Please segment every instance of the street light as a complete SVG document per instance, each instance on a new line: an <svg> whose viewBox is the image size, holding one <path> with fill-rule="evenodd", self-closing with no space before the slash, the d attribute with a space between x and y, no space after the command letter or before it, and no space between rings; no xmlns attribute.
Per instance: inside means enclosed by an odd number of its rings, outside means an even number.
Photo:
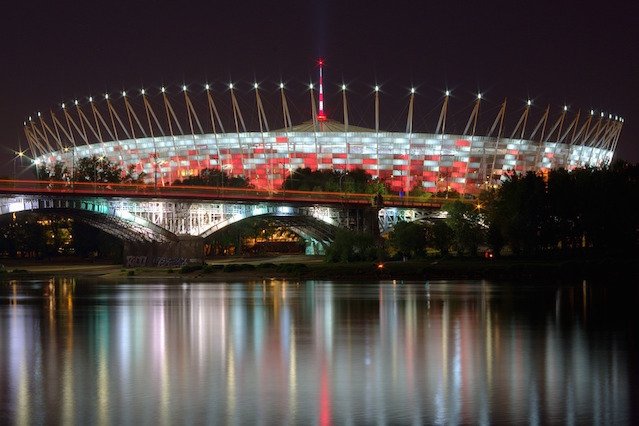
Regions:
<svg viewBox="0 0 639 426"><path fill-rule="evenodd" d="M340 172L339 183L339 192L343 192L342 189L342 180L348 173L349 172L345 171L341 173Z"/></svg>
<svg viewBox="0 0 639 426"><path fill-rule="evenodd" d="M24 151L21 150L21 149L18 151L14 151L15 155L13 161L13 180L15 181L16 179L16 161L19 157L21 166L22 168L23 162L22 164L22 159L24 155ZM15 182L14 181L14 186L15 184Z"/></svg>

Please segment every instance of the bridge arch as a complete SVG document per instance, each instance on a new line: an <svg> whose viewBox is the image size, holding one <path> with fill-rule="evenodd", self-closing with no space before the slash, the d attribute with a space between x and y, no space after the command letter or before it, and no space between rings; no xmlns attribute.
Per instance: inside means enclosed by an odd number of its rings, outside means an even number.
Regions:
<svg viewBox="0 0 639 426"><path fill-rule="evenodd" d="M237 225L243 222L259 218L268 218L273 219L275 223L289 229L301 237L307 242L307 254L317 254L319 247L319 252L323 252L330 244L333 240L337 230L337 226L315 217L300 213L297 209L287 208L283 209L273 209L259 210L252 212L254 214L238 214L225 219L215 224L199 235L204 238L209 238L233 225Z"/></svg>
<svg viewBox="0 0 639 426"><path fill-rule="evenodd" d="M29 196L6 196L0 198L0 216L9 214L25 212L44 212L58 215L63 214L71 216L87 224L125 241L140 242L162 242L177 241L177 236L145 219L134 215L126 211L116 209L109 200L101 198L38 197L30 194Z"/></svg>

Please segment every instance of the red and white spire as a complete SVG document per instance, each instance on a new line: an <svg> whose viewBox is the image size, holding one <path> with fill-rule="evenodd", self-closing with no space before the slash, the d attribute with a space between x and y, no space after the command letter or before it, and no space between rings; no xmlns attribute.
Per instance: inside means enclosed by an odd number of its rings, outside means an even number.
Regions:
<svg viewBox="0 0 639 426"><path fill-rule="evenodd" d="M319 58L317 62L319 67L319 109L317 119L319 122L323 122L327 121L327 117L324 111L323 87L323 68L324 62L323 58Z"/></svg>

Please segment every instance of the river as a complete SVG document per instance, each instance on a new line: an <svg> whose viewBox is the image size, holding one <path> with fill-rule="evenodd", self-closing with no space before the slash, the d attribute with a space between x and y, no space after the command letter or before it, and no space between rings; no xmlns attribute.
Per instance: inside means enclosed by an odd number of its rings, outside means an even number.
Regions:
<svg viewBox="0 0 639 426"><path fill-rule="evenodd" d="M620 283L494 283L483 281L362 282L278 281L210 283L204 282L111 282L57 277L49 280L0 281L0 418L3 424L316 424L603 423L622 424L636 422L637 383L637 289Z"/></svg>

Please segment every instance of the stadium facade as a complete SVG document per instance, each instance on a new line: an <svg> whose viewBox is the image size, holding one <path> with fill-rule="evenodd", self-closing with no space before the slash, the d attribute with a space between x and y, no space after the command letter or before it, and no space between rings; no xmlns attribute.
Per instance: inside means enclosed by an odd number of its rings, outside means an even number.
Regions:
<svg viewBox="0 0 639 426"><path fill-rule="evenodd" d="M349 125L346 87L342 87L342 121L329 120L324 111L323 88L320 74L318 109L314 84L309 85L311 114L308 121L293 126L284 87L280 83L278 113L283 126L277 130L270 130L258 85L253 87L258 129L247 130L234 85L229 85L230 110L225 124L209 84L204 87L198 109L187 87L183 86L178 101L163 87L153 100L144 89L134 95L126 92L66 105L47 115L40 113L24 122L24 131L36 164L52 165L62 161L71 172L79 158L93 156L110 159L126 170L131 164L137 173L144 172L146 182L167 185L208 168L224 170L229 174L245 176L258 188L277 189L296 168L327 169L346 171L359 168L384 181L395 191L408 191L418 186L429 192L453 189L461 193L476 193L485 185L495 185L509 172L545 172L551 169L606 165L611 162L623 124L623 118L598 111L570 114L566 106L552 116L548 107L532 122L530 100L525 105L516 125L507 132L505 128L506 100L502 103L488 131L484 135L476 132L482 96L478 95L471 105L472 109L463 132L454 135L446 132L449 92L444 96L434 133L413 132L413 110L415 91L411 88L405 132L385 131L379 128L379 87L374 90L375 128L366 128Z"/></svg>

